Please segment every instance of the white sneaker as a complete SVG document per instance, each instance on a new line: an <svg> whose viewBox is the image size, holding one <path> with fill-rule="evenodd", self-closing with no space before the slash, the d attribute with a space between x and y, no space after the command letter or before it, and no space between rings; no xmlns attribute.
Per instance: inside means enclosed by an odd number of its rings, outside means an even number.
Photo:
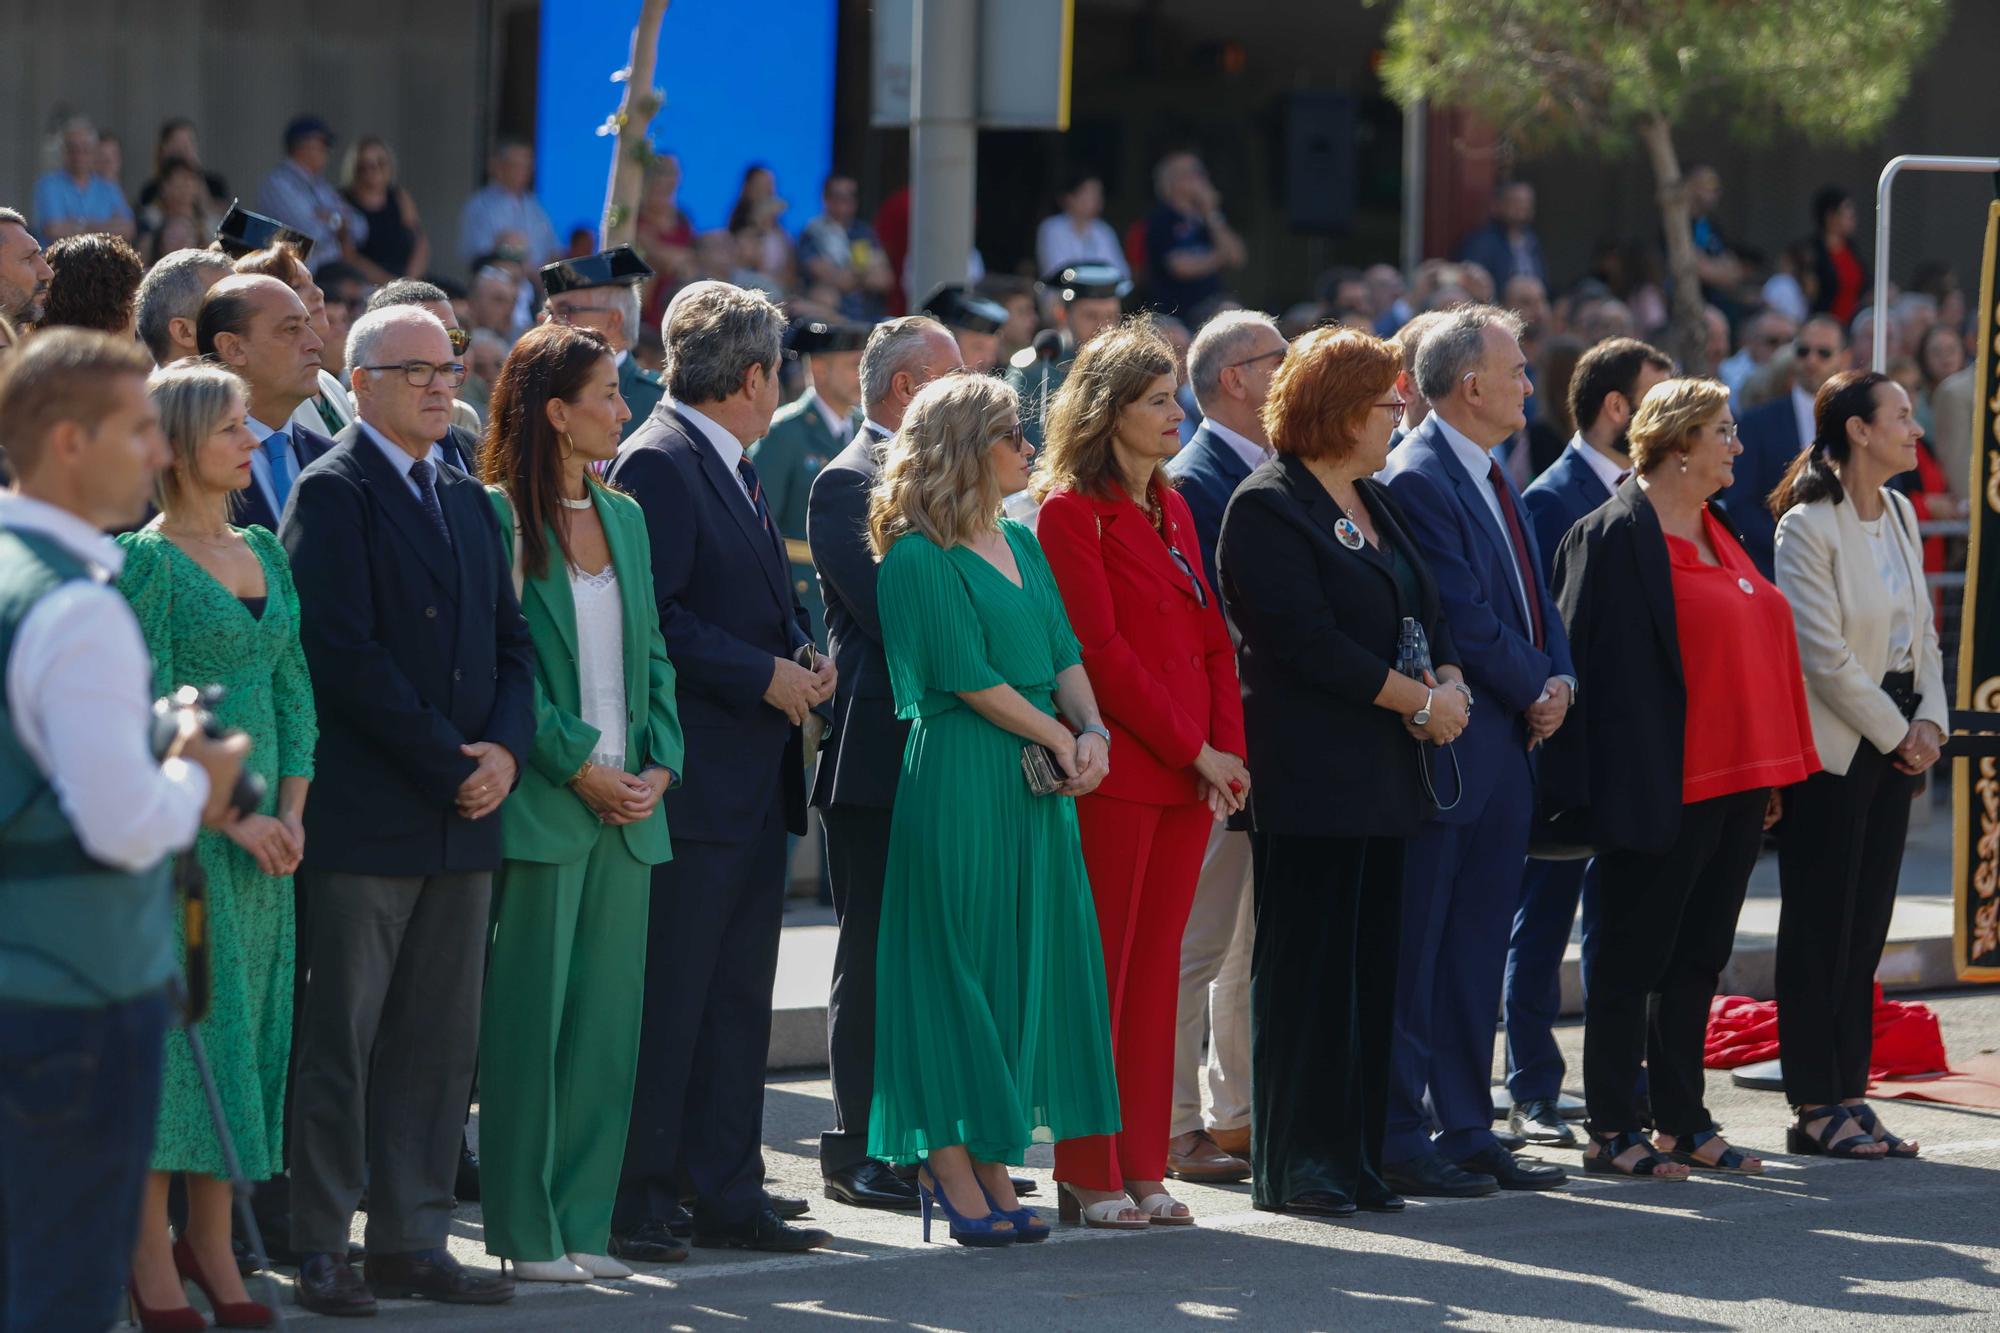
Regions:
<svg viewBox="0 0 2000 1333"><path fill-rule="evenodd" d="M581 1283L591 1281L592 1273L564 1257L548 1261L512 1262L511 1269L513 1276L522 1281L562 1283Z"/></svg>
<svg viewBox="0 0 2000 1333"><path fill-rule="evenodd" d="M633 1276L633 1269L608 1256L578 1253L572 1253L567 1256L569 1262L585 1271L589 1276L600 1279L621 1279Z"/></svg>

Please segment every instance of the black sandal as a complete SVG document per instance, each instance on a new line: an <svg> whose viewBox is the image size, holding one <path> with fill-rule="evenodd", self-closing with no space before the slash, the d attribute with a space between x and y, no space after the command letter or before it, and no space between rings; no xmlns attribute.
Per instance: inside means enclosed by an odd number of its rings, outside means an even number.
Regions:
<svg viewBox="0 0 2000 1333"><path fill-rule="evenodd" d="M1693 1170L1749 1175L1762 1175L1764 1166L1748 1167L1746 1155L1730 1145L1712 1162L1696 1155L1699 1149L1711 1142L1720 1140L1720 1136L1713 1128L1699 1131L1684 1139L1677 1136L1675 1149L1669 1150L1671 1160L1688 1166Z"/></svg>
<svg viewBox="0 0 2000 1333"><path fill-rule="evenodd" d="M1861 1152L1862 1147L1872 1146L1876 1141L1851 1108L1837 1104L1827 1104L1810 1111L1799 1111L1796 1123L1787 1130L1787 1151L1801 1155L1821 1155L1862 1160L1878 1160L1885 1154ZM1840 1126L1851 1121L1864 1132L1836 1139ZM1821 1126L1815 1131L1807 1127L1814 1124Z"/></svg>
<svg viewBox="0 0 2000 1333"><path fill-rule="evenodd" d="M1847 1112L1858 1126L1876 1142L1886 1146L1886 1151L1882 1156L1916 1160L1920 1155L1920 1148L1883 1129L1878 1118L1869 1103L1862 1102L1854 1106L1841 1108Z"/></svg>
<svg viewBox="0 0 2000 1333"><path fill-rule="evenodd" d="M1654 1146L1639 1131L1627 1131L1614 1134L1590 1132L1589 1139L1599 1148L1596 1155L1585 1153L1583 1161L1586 1174L1611 1174L1665 1181L1685 1181L1689 1176L1678 1174L1661 1174L1660 1168L1671 1164L1669 1158L1651 1150ZM1634 1148L1646 1148L1648 1152L1627 1167L1618 1165L1615 1159Z"/></svg>

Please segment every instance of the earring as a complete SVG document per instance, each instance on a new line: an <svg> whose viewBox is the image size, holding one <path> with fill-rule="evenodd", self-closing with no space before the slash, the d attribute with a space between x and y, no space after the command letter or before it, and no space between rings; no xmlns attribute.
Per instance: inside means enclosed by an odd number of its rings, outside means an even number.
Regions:
<svg viewBox="0 0 2000 1333"><path fill-rule="evenodd" d="M1679 457L1678 463L1680 472L1685 475L1688 471L1687 454L1683 453Z"/></svg>
<svg viewBox="0 0 2000 1333"><path fill-rule="evenodd" d="M560 457L566 460L574 454L574 446L567 431L559 434L561 448Z"/></svg>

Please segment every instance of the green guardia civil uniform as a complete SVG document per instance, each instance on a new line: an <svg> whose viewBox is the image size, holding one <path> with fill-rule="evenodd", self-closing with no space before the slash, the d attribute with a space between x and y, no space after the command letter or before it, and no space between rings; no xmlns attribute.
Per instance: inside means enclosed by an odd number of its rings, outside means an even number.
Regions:
<svg viewBox="0 0 2000 1333"><path fill-rule="evenodd" d="M648 419L665 394L664 381L659 375L640 366L634 357L628 352L619 364L619 391L632 415L622 428L621 439L628 437Z"/></svg>
<svg viewBox="0 0 2000 1333"><path fill-rule="evenodd" d="M492 947L483 1003L480 1055L482 1195L488 1252L520 1261L546 1261L571 1253L605 1254L623 1155L638 1057L652 865L672 858L664 808L629 826L606 826L566 784L586 760L611 748L582 716L579 640L571 574L550 531L548 569L522 578L521 606L536 650L535 738L502 813L504 862L496 882ZM594 484L590 492L604 530L619 591L627 720L623 767L631 774L664 767L679 778L685 752L674 699L675 677L658 625L645 517L635 500ZM515 559L516 519L503 491L489 489L511 559Z"/></svg>
<svg viewBox="0 0 2000 1333"><path fill-rule="evenodd" d="M793 588L810 616L814 640L821 652L827 648L824 606L806 534L807 503L812 484L820 469L844 448L856 423L849 419L847 439L828 428L816 390L810 389L776 414L766 435L747 450L762 484L767 505L785 540Z"/></svg>
<svg viewBox="0 0 2000 1333"><path fill-rule="evenodd" d="M1010 360L1006 380L1020 398L1020 417L1025 437L1039 449L1044 444L1044 418L1046 410L1069 373L1075 358L1075 350L1065 341L1065 356L1046 367L1031 348L1023 349Z"/></svg>

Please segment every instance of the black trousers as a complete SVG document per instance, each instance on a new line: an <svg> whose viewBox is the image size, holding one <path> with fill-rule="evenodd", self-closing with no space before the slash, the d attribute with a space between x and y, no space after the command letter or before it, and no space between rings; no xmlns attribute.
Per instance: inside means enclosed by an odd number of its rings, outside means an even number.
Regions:
<svg viewBox="0 0 2000 1333"><path fill-rule="evenodd" d="M1253 1198L1259 1205L1278 1206L1308 1191L1328 1191L1358 1203L1390 1194L1381 1176L1381 1146L1386 1123L1400 928L1404 839L1332 838L1252 833L1255 921L1250 992Z"/></svg>
<svg viewBox="0 0 2000 1333"><path fill-rule="evenodd" d="M828 1048L835 1117L834 1129L821 1135L822 1173L853 1167L865 1158L872 1098L876 1009L876 958L883 887L893 809L833 804L821 809L828 872L839 929L828 1008Z"/></svg>
<svg viewBox="0 0 2000 1333"><path fill-rule="evenodd" d="M1872 1044L1873 980L1892 917L1911 805L1921 779L1897 772L1891 759L1863 740L1844 776L1821 772L1789 790L1780 850L1782 906L1776 957L1781 1057L1787 1099L1794 1105L1832 1103L1865 1096Z"/></svg>
<svg viewBox="0 0 2000 1333"><path fill-rule="evenodd" d="M696 1191L696 1220L718 1226L747 1221L764 1206L762 1145L764 1081L769 1056L773 985L783 913L786 836L781 809L773 807L743 842L676 841L673 860L654 867L638 1071L613 1229L622 1235L649 1220L665 1219L679 1203L683 1170Z"/></svg>
<svg viewBox="0 0 2000 1333"><path fill-rule="evenodd" d="M1585 1003L1584 1077L1590 1129L1601 1134L1640 1130L1643 1124L1637 1097L1641 1060L1646 1063L1654 1123L1661 1132L1682 1138L1713 1126L1704 1102L1703 1048L1709 1010L1721 970L1731 956L1740 910L1760 846L1769 789L1760 788L1683 806L1679 835L1672 849L1660 855L1614 850L1599 855L1600 907L1596 958Z"/></svg>

